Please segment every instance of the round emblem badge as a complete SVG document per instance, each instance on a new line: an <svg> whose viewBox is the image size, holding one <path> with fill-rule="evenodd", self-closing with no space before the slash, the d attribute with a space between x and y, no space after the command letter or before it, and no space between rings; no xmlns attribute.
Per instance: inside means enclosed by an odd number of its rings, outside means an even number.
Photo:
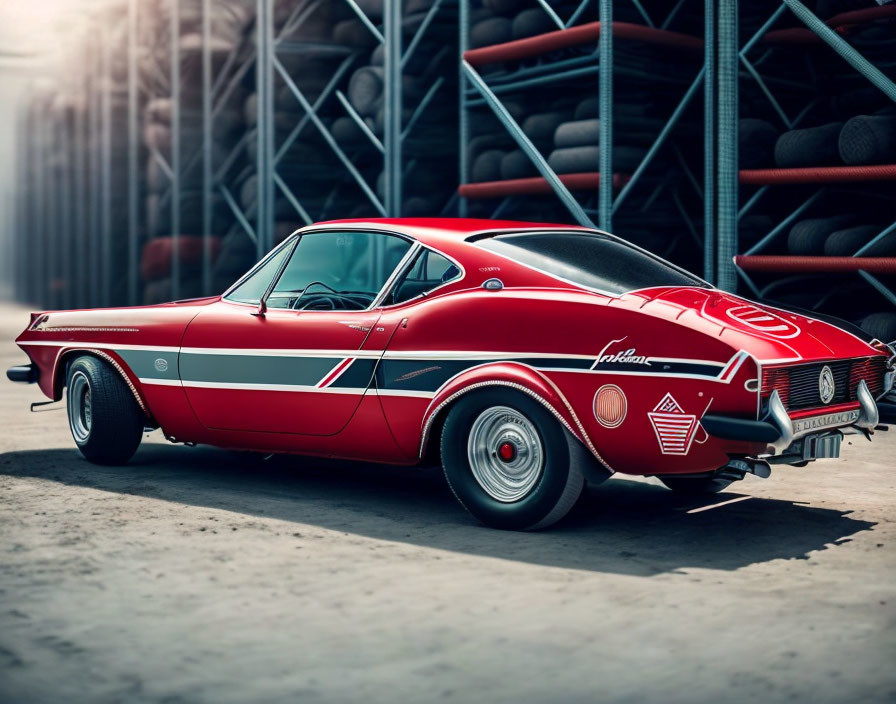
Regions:
<svg viewBox="0 0 896 704"><path fill-rule="evenodd" d="M163 373L167 371L169 366L168 361L162 358L157 358L154 363L155 369L159 372Z"/></svg>
<svg viewBox="0 0 896 704"><path fill-rule="evenodd" d="M832 371L829 366L824 366L819 376L819 396L822 403L827 404L833 399L835 392L835 383Z"/></svg>

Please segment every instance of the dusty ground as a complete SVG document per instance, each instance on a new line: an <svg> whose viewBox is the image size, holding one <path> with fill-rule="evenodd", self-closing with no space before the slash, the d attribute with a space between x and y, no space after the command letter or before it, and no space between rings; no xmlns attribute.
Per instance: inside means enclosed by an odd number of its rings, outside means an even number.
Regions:
<svg viewBox="0 0 896 704"><path fill-rule="evenodd" d="M30 414L26 404L40 399L37 389L0 381L0 702L510 702L883 702L896 700L896 528L896 433L882 433L873 445L853 440L844 460L779 471L769 480L748 479L720 497L702 501L682 499L651 481L612 480L589 496L556 529L536 534L503 533L480 527L457 505L437 471L293 460L258 461L217 450L169 446L152 435L128 468L99 468L82 461L70 439L63 411ZM23 309L0 308L0 363L4 368L23 359L9 341L27 321ZM739 497L748 499L696 512L689 511Z"/></svg>

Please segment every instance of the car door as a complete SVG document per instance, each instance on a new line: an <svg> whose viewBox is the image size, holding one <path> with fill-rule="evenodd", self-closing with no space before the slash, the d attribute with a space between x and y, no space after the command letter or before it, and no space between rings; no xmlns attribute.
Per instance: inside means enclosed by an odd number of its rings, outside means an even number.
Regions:
<svg viewBox="0 0 896 704"><path fill-rule="evenodd" d="M219 301L200 312L186 330L179 359L179 373L194 412L205 426L216 429L315 435L335 435L348 423L361 401L392 331L378 327L380 295L411 250L412 242L396 235L362 230L317 230L304 233L271 256ZM259 304L264 298L267 310L259 311Z"/></svg>

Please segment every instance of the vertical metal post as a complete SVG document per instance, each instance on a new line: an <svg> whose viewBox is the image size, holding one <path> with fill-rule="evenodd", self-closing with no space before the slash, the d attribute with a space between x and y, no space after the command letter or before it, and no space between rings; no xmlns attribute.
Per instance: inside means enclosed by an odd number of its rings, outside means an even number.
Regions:
<svg viewBox="0 0 896 704"><path fill-rule="evenodd" d="M49 272L48 282L49 286L48 300L50 308L61 308L59 286L61 278L60 225L62 220L60 212L61 208L61 188L60 147L61 149L59 103L55 103L48 112L48 129L47 133L48 197L44 204L48 211L47 230L47 253Z"/></svg>
<svg viewBox="0 0 896 704"><path fill-rule="evenodd" d="M111 233L112 185L112 149L111 138L112 126L111 43L107 24L104 20L100 33L100 51L101 139L100 146L101 156L100 256L101 268L100 272L101 290L100 304L106 306L111 305L112 245Z"/></svg>
<svg viewBox="0 0 896 704"><path fill-rule="evenodd" d="M470 167L468 149L470 138L470 130L468 110L466 95L466 79L462 61L458 61L459 112L459 184L467 184L470 179ZM460 0L459 15L459 51L461 59L469 47L470 0ZM468 213L468 203L466 198L459 198L458 213L461 217L466 217Z"/></svg>
<svg viewBox="0 0 896 704"><path fill-rule="evenodd" d="M179 296L180 286L180 260L178 244L181 226L181 117L181 87L179 43L180 39L180 0L170 0L170 64L171 86L171 147L170 164L172 172L171 181L171 211L170 215L172 251L171 276L172 298L176 300Z"/></svg>
<svg viewBox="0 0 896 704"><path fill-rule="evenodd" d="M212 148L212 87L211 42L211 0L202 0L201 10L202 18L202 83L201 87L202 115L202 222L203 247L202 270L202 293L206 295L211 292L212 194Z"/></svg>
<svg viewBox="0 0 896 704"><path fill-rule="evenodd" d="M13 296L16 301L25 301L26 297L24 288L25 278L25 263L27 216L26 196L28 188L27 175L27 144L26 121L24 110L20 104L16 112L16 136L14 142L14 153L16 173L16 178L14 186L15 210L15 221L12 235L13 239Z"/></svg>
<svg viewBox="0 0 896 704"><path fill-rule="evenodd" d="M98 48L94 46L91 53L89 85L89 121L87 142L90 174L89 187L89 237L85 248L87 277L89 282L88 306L98 306L101 293L99 270L94 254L100 246L100 214L102 206L100 195L101 187L99 149L100 115L100 92L97 79L99 73Z"/></svg>
<svg viewBox="0 0 896 704"><path fill-rule="evenodd" d="M397 1L387 1L384 5L384 76L385 80L384 95L384 137L385 157L384 161L385 179L385 207L387 215L391 217L401 216L402 181L401 129L402 121L401 58L402 49L401 12L401 3Z"/></svg>
<svg viewBox="0 0 896 704"><path fill-rule="evenodd" d="M75 181L74 210L76 247L74 256L76 271L75 275L76 305L80 307L87 307L89 298L88 279L86 269L86 259L88 248L88 235L89 231L88 220L89 207L88 178L89 173L87 135L89 120L89 104L90 96L88 76L89 70L88 52L84 51L78 91L85 98L75 114L75 136L74 140L75 156Z"/></svg>
<svg viewBox="0 0 896 704"><path fill-rule="evenodd" d="M600 122L599 131L600 148L599 153L599 164L600 178L598 196L599 227L606 231L612 231L613 175L613 0L599 0L599 11L600 32L599 41L599 118Z"/></svg>
<svg viewBox="0 0 896 704"><path fill-rule="evenodd" d="M715 117L716 105L716 16L715 0L705 0L704 5L704 43L704 64L705 68L704 79L704 240L703 277L712 283L716 277L715 265L716 231L716 186L715 182L716 174L716 121Z"/></svg>
<svg viewBox="0 0 896 704"><path fill-rule="evenodd" d="M137 66L138 44L138 0L128 0L127 14L128 28L127 42L128 47L127 96L127 142L128 146L127 161L128 248L127 267L127 298L130 305L137 305L139 294L139 276L138 271L139 249L139 188L140 184L139 163L138 77Z"/></svg>
<svg viewBox="0 0 896 704"><path fill-rule="evenodd" d="M274 99L273 94L273 17L272 0L257 0L257 46L256 69L257 117L257 182L258 186L257 203L257 254L259 258L273 246L274 211L273 148Z"/></svg>
<svg viewBox="0 0 896 704"><path fill-rule="evenodd" d="M73 201L74 180L73 167L73 104L66 109L61 122L58 149L63 159L61 164L60 181L61 192L60 196L59 245L59 256L61 260L59 270L65 285L61 293L61 307L72 308L74 291L74 256L76 249L74 234Z"/></svg>
<svg viewBox="0 0 896 704"><path fill-rule="evenodd" d="M35 210L36 233L38 260L37 300L41 307L47 307L49 279L48 260L47 222L45 205L48 197L47 180L47 152L46 105L42 105L40 111L35 117L37 124L36 165Z"/></svg>
<svg viewBox="0 0 896 704"><path fill-rule="evenodd" d="M718 41L717 84L718 88L717 187L718 208L717 213L717 273L716 284L724 290L734 291L738 285L732 258L737 252L738 172L738 81L739 57L738 34L738 0L718 0Z"/></svg>

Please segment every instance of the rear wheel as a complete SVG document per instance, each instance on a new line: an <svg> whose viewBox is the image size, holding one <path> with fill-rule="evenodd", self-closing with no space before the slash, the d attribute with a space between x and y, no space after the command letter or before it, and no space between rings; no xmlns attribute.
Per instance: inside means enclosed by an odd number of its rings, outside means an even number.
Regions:
<svg viewBox="0 0 896 704"><path fill-rule="evenodd" d="M658 478L670 489L680 493L692 495L702 495L715 494L725 490L733 481L732 479L720 477L715 473L704 476L694 477L658 476Z"/></svg>
<svg viewBox="0 0 896 704"><path fill-rule="evenodd" d="M94 357L82 356L75 360L69 367L67 385L67 407L70 430L78 448L86 459L97 464L113 465L126 463L136 451L141 441L144 424L144 417L131 392L119 374L107 363Z"/></svg>
<svg viewBox="0 0 896 704"><path fill-rule="evenodd" d="M573 456L573 443L577 442L541 404L521 393L502 388L472 393L463 398L450 410L442 432L442 458L446 479L461 504L480 521L495 528L519 530L544 528L561 519L572 507L582 492L584 479L580 463Z"/></svg>

